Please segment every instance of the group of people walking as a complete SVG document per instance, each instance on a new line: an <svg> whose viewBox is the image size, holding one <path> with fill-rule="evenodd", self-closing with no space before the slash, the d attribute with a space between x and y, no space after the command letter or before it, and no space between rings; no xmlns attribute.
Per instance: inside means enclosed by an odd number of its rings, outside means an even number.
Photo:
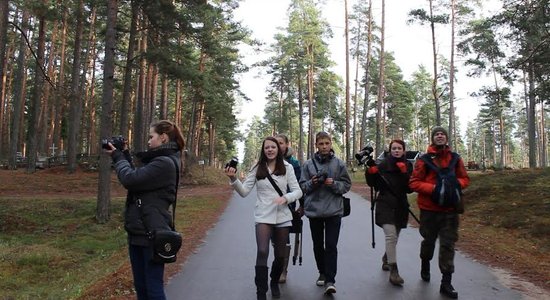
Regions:
<svg viewBox="0 0 550 300"><path fill-rule="evenodd" d="M301 166L292 153L288 138L283 134L264 138L258 161L241 181L237 177L237 168L226 167L225 172L236 192L245 197L256 187L257 194L254 212L257 252L254 271L257 299L265 299L269 289L273 298L278 298L282 295L278 284L286 282L287 269L290 252L289 228L292 224L293 213L308 217L313 245L313 251L318 272L315 284L323 287L326 294L336 293L336 281L338 252L337 248L344 209L342 195L351 190L351 181L345 162L335 156L330 135L325 132L318 132L315 137L316 153ZM382 269L390 271L389 280L391 284L400 286L405 282L398 272L396 247L400 231L407 227L409 210L407 193L418 192L417 200L420 211L420 233L423 238L420 251L421 265L420 275L423 281L430 281L430 262L433 258L436 240L439 239L439 267L442 274L440 293L451 298L457 298L458 294L451 283L454 266L455 243L458 239L459 212L456 207L440 204L432 198L440 191L438 176L428 165L444 169L452 165L451 174L455 176L460 189L465 189L470 182L462 160L449 148L447 131L440 126L432 129L431 142L424 159L417 160L414 167L405 159L406 145L402 140L391 140L386 158L378 164L371 157L367 162L366 183L377 191L376 204L376 224L383 229L385 236L385 253L382 259ZM137 299L166 299L163 286L164 264L152 260L153 252L150 237L155 231L175 228L171 214L174 209L177 194L180 159L185 142L178 125L166 120L162 120L150 125L148 145L149 150L135 155L140 161L140 167L135 167L127 145L118 148L109 143L105 153L111 156L119 180L128 191L125 212L125 229L128 234L129 253ZM270 244L273 244L274 258L269 272L268 261Z"/></svg>
<svg viewBox="0 0 550 300"><path fill-rule="evenodd" d="M257 299L266 299L269 288L273 298L281 298L279 283L285 283L290 250L289 231L294 209L309 219L315 261L319 274L314 284L324 287L325 294L336 293L336 281L338 252L337 248L343 214L343 195L351 189L351 181L345 162L335 156L330 135L325 132L318 132L315 137L316 153L300 167L288 144L288 138L281 134L274 137L266 137L263 141L259 159L242 181L236 177L237 169L228 166L225 170L235 191L245 198L256 186L257 196L254 212L256 232L257 252L254 277ZM433 258L436 240L439 239L439 267L442 274L440 293L450 298L458 298L458 293L451 284L454 267L455 244L458 239L458 229L459 211L456 206L438 203L433 199L441 190L437 172L427 167L428 163L442 169L454 168L450 171L460 190L468 187L469 179L463 161L448 146L448 133L443 127L437 126L431 131L431 143L422 159L417 160L414 167L406 158L406 146L404 140L391 140L386 158L378 163L371 157L367 160L366 183L378 193L374 200L376 205L375 221L383 229L385 237L385 253L382 259L382 269L389 271L389 283L399 286L404 285L404 279L399 275L396 248L400 231L407 227L409 211L408 193L418 192L417 200L420 211L420 233L422 237L420 256L421 262L420 275L423 281L430 281L430 262ZM273 244L274 260L269 274L268 260L270 240ZM295 204L299 199L301 204L296 208ZM458 160L451 162L456 155Z"/></svg>

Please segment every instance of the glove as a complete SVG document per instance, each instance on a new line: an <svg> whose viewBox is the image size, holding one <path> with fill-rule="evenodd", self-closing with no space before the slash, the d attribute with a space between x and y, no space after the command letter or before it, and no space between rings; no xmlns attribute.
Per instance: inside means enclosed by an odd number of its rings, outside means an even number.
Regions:
<svg viewBox="0 0 550 300"><path fill-rule="evenodd" d="M366 163L367 166L371 167L376 166L376 163L372 157L369 157L369 158Z"/></svg>
<svg viewBox="0 0 550 300"><path fill-rule="evenodd" d="M126 158L122 151L118 150L114 150L111 154L111 158L112 156L113 163L117 163L118 161L125 160Z"/></svg>
<svg viewBox="0 0 550 300"><path fill-rule="evenodd" d="M367 171L369 175L370 174L374 174L378 173L378 167L376 166L371 166L373 167L369 167Z"/></svg>
<svg viewBox="0 0 550 300"><path fill-rule="evenodd" d="M396 162L396 166L400 169L401 173L407 173L407 167L405 163L403 162Z"/></svg>

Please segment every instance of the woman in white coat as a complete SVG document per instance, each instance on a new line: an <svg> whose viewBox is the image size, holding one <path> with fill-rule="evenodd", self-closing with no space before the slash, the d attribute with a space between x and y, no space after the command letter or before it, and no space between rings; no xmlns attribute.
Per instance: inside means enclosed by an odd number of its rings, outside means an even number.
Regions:
<svg viewBox="0 0 550 300"><path fill-rule="evenodd" d="M301 198L302 193L293 170L293 166L285 161L276 138L268 137L263 140L259 161L249 172L242 183L236 176L236 169L229 167L225 168L225 173L231 180L231 184L238 193L245 198L256 185L257 197L254 211L255 221L257 252L255 271L255 279L257 299L265 299L268 288L268 268L267 264L270 241L273 236L274 243L274 260L272 265L270 286L273 298L280 298L280 293L278 282L284 265L282 265L292 219L292 213L287 205ZM270 176L284 195L280 195L268 178Z"/></svg>

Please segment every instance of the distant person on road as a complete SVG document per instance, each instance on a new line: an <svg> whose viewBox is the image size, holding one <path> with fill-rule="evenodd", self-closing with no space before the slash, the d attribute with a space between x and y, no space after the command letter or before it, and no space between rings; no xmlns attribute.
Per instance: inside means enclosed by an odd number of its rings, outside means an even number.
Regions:
<svg viewBox="0 0 550 300"><path fill-rule="evenodd" d="M334 155L331 136L325 132L316 133L315 143L318 151L312 157L303 164L300 184L305 194L304 208L305 214L309 219L312 237L314 254L319 275L316 284L320 286L325 286L325 294L331 294L336 293L335 278L337 271L337 264L338 252L337 247L343 213L343 204L342 195L348 192L351 187L351 180L344 162Z"/></svg>
<svg viewBox="0 0 550 300"><path fill-rule="evenodd" d="M383 229L385 236L385 253L382 259L382 269L390 272L389 281L394 285L402 285L404 281L399 274L397 265L396 248L401 229L406 228L408 223L409 205L407 197L407 193L411 192L408 185L413 166L406 158L405 151L405 142L401 140L392 140L389 145L389 152L385 159L377 165L371 156L366 163L368 167L366 174L366 180L368 185L372 187L378 192L378 196L375 201L376 205L376 211L375 216L376 224Z"/></svg>
<svg viewBox="0 0 550 300"><path fill-rule="evenodd" d="M270 286L273 298L280 298L279 281L282 270L292 217L288 204L296 201L303 195L295 175L293 166L285 161L277 139L273 137L268 137L263 140L258 163L250 170L242 183L236 176L236 169L231 167L225 169L226 175L230 178L232 187L243 197L247 196L256 185L257 197L254 212L256 233L257 253L255 271L255 279L257 299L265 299L268 288L268 269L267 262L269 254L270 238L274 239L274 261L272 265ZM269 176L284 195L280 196L274 185L269 181Z"/></svg>
<svg viewBox="0 0 550 300"><path fill-rule="evenodd" d="M286 162L287 162L293 166L294 172L297 180L299 181L301 173L301 169L299 161L294 157L292 149L289 145L289 141L288 137L284 134L276 134L275 137L279 144L280 149ZM283 270L278 283L285 283L287 279L287 272L289 260L291 249L291 244L289 239L286 246L285 251L285 255L283 261ZM296 202L291 202L290 207L295 215L297 213L301 216L299 217L303 216L303 198L300 198L299 201L300 206L296 210Z"/></svg>
<svg viewBox="0 0 550 300"><path fill-rule="evenodd" d="M439 268L442 274L440 293L448 297L457 299L458 293L451 284L452 276L454 269L455 244L458 240L459 212L456 206L441 205L433 200L439 193L438 173L429 168L425 158L441 169L448 169L454 158L456 164L453 170L461 189L465 189L469 184L470 180L461 158L456 153L452 152L448 144L448 135L447 130L440 126L435 126L431 133L431 144L422 158L417 160L409 184L410 188L418 194L417 201L420 212L420 233L423 238L420 251L421 265L421 277L425 282L430 282L430 261L433 257L436 241L439 237Z"/></svg>
<svg viewBox="0 0 550 300"><path fill-rule="evenodd" d="M112 158L119 181L128 191L124 215L125 229L128 235L129 253L137 299L166 299L164 288L164 264L153 262L152 257L153 252L151 241L148 237L148 233L158 229L170 230L172 226L172 215L169 208L174 204L176 194L178 170L181 163L181 152L184 147L184 140L180 130L173 122L162 120L151 125L149 131L148 150L136 154L143 165L138 168L134 168L127 145L121 150L109 143L111 149L105 150Z"/></svg>

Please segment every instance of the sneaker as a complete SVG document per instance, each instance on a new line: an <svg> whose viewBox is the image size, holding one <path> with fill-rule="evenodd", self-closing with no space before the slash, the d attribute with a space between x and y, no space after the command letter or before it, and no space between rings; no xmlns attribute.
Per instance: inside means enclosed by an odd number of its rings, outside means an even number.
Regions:
<svg viewBox="0 0 550 300"><path fill-rule="evenodd" d="M326 294L332 294L336 293L336 288L334 284L330 282L326 284L325 293Z"/></svg>
<svg viewBox="0 0 550 300"><path fill-rule="evenodd" d="M325 284L325 278L324 274L320 274L316 282L316 285L319 286L324 286Z"/></svg>

